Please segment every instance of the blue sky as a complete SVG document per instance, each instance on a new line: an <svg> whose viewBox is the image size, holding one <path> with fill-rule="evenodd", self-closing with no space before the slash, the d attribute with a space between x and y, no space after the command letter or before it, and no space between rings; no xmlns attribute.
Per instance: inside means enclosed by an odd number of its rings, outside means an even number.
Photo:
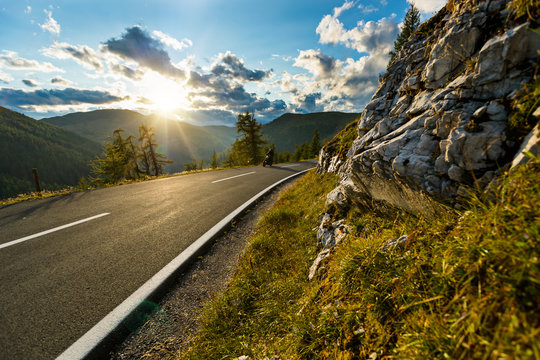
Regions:
<svg viewBox="0 0 540 360"><path fill-rule="evenodd" d="M377 87L378 74L385 70L389 52L410 2L414 2L426 18L444 5L445 0L359 0L355 1L311 0L189 0L138 0L122 1L100 0L0 0L0 105L39 119L71 112L110 108L125 108L147 113L158 113L181 120L199 124L233 124L238 112L251 111L261 122L267 122L286 112L344 111L360 112Z"/></svg>

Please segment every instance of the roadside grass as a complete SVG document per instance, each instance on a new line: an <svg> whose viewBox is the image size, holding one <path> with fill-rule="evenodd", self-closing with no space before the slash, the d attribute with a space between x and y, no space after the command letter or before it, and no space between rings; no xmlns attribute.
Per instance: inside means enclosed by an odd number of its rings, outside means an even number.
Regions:
<svg viewBox="0 0 540 360"><path fill-rule="evenodd" d="M26 193L17 195L17 196L4 199L0 199L0 206L10 205L16 203L24 201L60 196L76 192L117 186L140 182L185 175L204 172L228 169L224 167L213 168L184 171L178 173L159 175L161 176L147 176L132 180L122 180L117 183L101 184L98 186L93 185L82 177L77 186L70 186L63 189L55 190L43 190L40 195L39 193L35 192Z"/></svg>
<svg viewBox="0 0 540 360"><path fill-rule="evenodd" d="M353 209L346 215L351 233L323 263L323 268L312 282L307 281L308 270L319 250L313 228L324 209L325 195L335 185L336 177L310 172L285 194L260 222L233 278L226 291L205 307L200 332L180 359L232 359L244 355L256 360L278 355L282 359L540 359L540 268L539 264L540 188L538 181L540 159L536 158L503 177L488 196L472 196L467 211L446 213L434 219L419 218L396 210L379 213L375 211ZM384 253L379 250L385 242L405 234L411 239L405 246Z"/></svg>
<svg viewBox="0 0 540 360"><path fill-rule="evenodd" d="M215 171L245 167L247 166L235 166L231 167L225 167L209 168L185 171L177 173L160 175L161 176L147 176L132 180L122 180L114 184L101 184L98 186L94 186L85 179L80 181L77 186L72 186L57 190L43 190L41 195L36 192L25 193L12 197L4 199L0 199L0 206L9 205L24 201L41 199L44 198L60 196L76 192L116 186L139 182L147 181L171 177L180 176L204 172ZM259 165L251 165L251 167L257 166Z"/></svg>

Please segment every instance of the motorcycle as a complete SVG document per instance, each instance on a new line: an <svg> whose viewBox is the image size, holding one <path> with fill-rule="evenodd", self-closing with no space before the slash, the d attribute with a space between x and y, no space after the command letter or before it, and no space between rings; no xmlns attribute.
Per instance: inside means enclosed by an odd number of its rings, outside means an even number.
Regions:
<svg viewBox="0 0 540 360"><path fill-rule="evenodd" d="M268 166L272 166L273 162L273 157L269 155L266 155L266 156L262 164L263 166L264 167L268 165Z"/></svg>

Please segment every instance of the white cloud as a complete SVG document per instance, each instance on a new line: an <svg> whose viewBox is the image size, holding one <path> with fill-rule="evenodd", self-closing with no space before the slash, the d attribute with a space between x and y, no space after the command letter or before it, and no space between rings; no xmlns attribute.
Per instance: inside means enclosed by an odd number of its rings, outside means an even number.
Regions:
<svg viewBox="0 0 540 360"><path fill-rule="evenodd" d="M151 33L159 39L161 43L172 48L176 50L181 50L184 48L190 47L193 45L192 41L186 38L182 39L182 41L179 41L171 36L160 31L155 30Z"/></svg>
<svg viewBox="0 0 540 360"><path fill-rule="evenodd" d="M367 5L367 6L360 4L359 6L358 4L358 9L359 9L363 12L361 13L368 14L380 10L372 5Z"/></svg>
<svg viewBox="0 0 540 360"><path fill-rule="evenodd" d="M439 10L446 4L447 0L406 0L410 3L415 5L421 12L426 13L431 13Z"/></svg>
<svg viewBox="0 0 540 360"><path fill-rule="evenodd" d="M341 13L347 10L352 8L354 5L354 1L345 1L345 2L341 7L337 7L333 9L333 15L334 17L338 17L342 14Z"/></svg>
<svg viewBox="0 0 540 360"><path fill-rule="evenodd" d="M384 51L388 52L392 49L392 45L399 31L398 26L391 18L382 18L376 22L372 21L365 22L359 21L356 27L350 30L346 30L343 23L335 16L326 15L319 24L316 31L320 36L319 42L325 44L342 44L359 52L375 52Z"/></svg>
<svg viewBox="0 0 540 360"><path fill-rule="evenodd" d="M45 9L44 11L47 15L47 19L44 24L39 24L43 31L47 31L53 34L58 35L60 34L61 28L59 24L57 22L52 16L52 11L49 11Z"/></svg>
<svg viewBox="0 0 540 360"><path fill-rule="evenodd" d="M388 5L388 1L386 0L380 0L381 5L383 6L387 6Z"/></svg>
<svg viewBox="0 0 540 360"><path fill-rule="evenodd" d="M40 84L35 81L31 79L23 79L22 82L25 85L29 87L36 87Z"/></svg>
<svg viewBox="0 0 540 360"><path fill-rule="evenodd" d="M301 51L294 64L309 71L312 76L300 75L293 76L284 72L279 83L281 90L291 94L291 107L299 111L359 111L370 99L378 84L378 74L384 71L388 60L388 54L380 52L364 56L357 60L349 58L344 61L336 59L324 54L319 50Z"/></svg>
<svg viewBox="0 0 540 360"><path fill-rule="evenodd" d="M13 70L32 70L42 72L59 72L63 73L65 71L47 62L41 63L35 60L31 60L20 57L18 57L16 52L5 50L0 55L0 67Z"/></svg>
<svg viewBox="0 0 540 360"><path fill-rule="evenodd" d="M32 10L31 6L27 6L25 10L23 11L27 14L30 14Z"/></svg>
<svg viewBox="0 0 540 360"><path fill-rule="evenodd" d="M46 56L58 59L73 59L82 66L88 69L93 69L97 71L102 71L103 67L101 59L93 49L85 45L73 45L63 42L54 41L50 47L39 51Z"/></svg>
<svg viewBox="0 0 540 360"><path fill-rule="evenodd" d="M6 84L10 82L11 81L13 81L13 77L10 75L1 71L0 72L0 83L6 83Z"/></svg>
<svg viewBox="0 0 540 360"><path fill-rule="evenodd" d="M56 76L50 80L51 84L58 86L69 86L73 85L73 82L64 78L60 76Z"/></svg>
<svg viewBox="0 0 540 360"><path fill-rule="evenodd" d="M317 78L326 78L331 77L337 75L342 65L342 62L330 56L323 54L320 50L316 50L310 49L311 50L301 51L299 55L295 60L294 66L305 68Z"/></svg>

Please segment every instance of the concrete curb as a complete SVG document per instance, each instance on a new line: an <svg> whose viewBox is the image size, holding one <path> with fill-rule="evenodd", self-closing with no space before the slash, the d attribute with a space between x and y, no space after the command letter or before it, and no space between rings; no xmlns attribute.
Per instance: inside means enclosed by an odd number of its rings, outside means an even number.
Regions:
<svg viewBox="0 0 540 360"><path fill-rule="evenodd" d="M186 267L207 247L211 244L213 239L230 226L231 221L238 217L246 210L255 204L257 200L279 185L312 169L310 168L287 177L271 185L251 198L214 226L193 243L174 259L151 278L105 317L61 354L57 358L57 360L90 359L100 359L107 358L112 348L126 337L130 331L122 324L129 318L137 313L140 306L146 301L158 298L160 294L164 293L168 284L174 281L175 276Z"/></svg>

